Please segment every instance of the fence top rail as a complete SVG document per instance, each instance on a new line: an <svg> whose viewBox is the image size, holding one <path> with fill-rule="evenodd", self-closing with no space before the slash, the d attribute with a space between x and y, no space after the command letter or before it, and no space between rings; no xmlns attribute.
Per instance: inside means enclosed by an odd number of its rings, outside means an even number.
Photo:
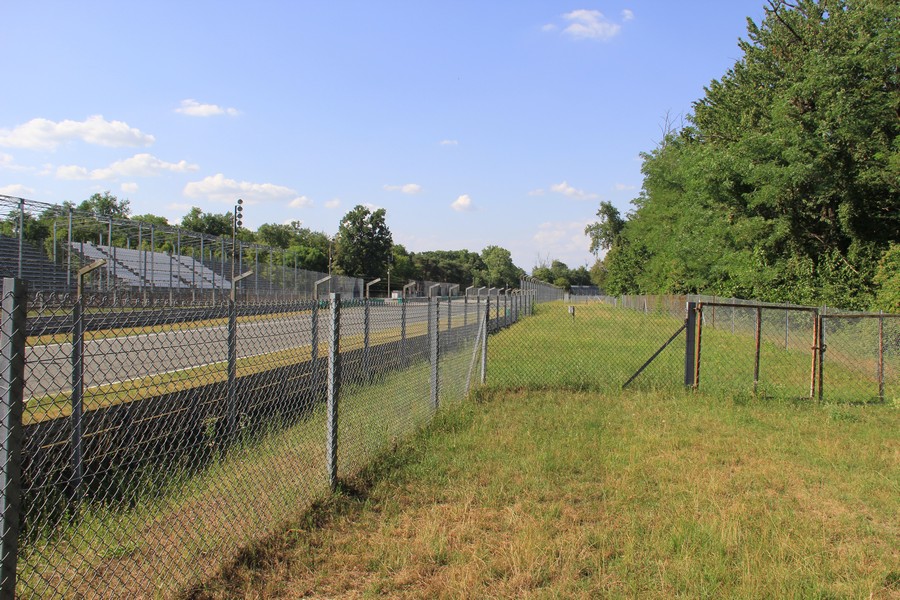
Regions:
<svg viewBox="0 0 900 600"><path fill-rule="evenodd" d="M861 319L871 318L869 319L886 318L900 318L900 314L896 313L830 313L820 315L824 318Z"/></svg>
<svg viewBox="0 0 900 600"><path fill-rule="evenodd" d="M750 309L758 309L779 310L803 312L818 313L820 309L813 307L792 306L788 305L784 306L759 303L760 304L752 303L742 304L734 303L720 302L698 301L696 307L701 308L706 306L723 307ZM830 316L837 316L835 315L827 315Z"/></svg>

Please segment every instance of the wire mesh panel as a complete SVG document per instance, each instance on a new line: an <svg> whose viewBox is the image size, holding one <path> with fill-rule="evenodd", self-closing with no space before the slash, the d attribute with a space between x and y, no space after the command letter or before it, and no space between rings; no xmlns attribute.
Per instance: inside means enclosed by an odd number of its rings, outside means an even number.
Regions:
<svg viewBox="0 0 900 600"><path fill-rule="evenodd" d="M484 327L483 317L477 305L472 313L467 312L464 298L450 298L446 303L442 303L442 310L440 323L439 402L441 407L459 403L471 388L473 379L478 376L477 368L480 364L481 339Z"/></svg>
<svg viewBox="0 0 900 600"><path fill-rule="evenodd" d="M428 302L363 301L344 301L341 306L341 379L338 426L338 473L341 478L350 477L399 440L427 423L434 412L429 400L430 384Z"/></svg>
<svg viewBox="0 0 900 600"><path fill-rule="evenodd" d="M754 395L762 397L797 398L810 398L813 392L816 337L815 332L816 310L807 308L708 302L700 304L699 354L698 387L707 392L734 395Z"/></svg>
<svg viewBox="0 0 900 600"><path fill-rule="evenodd" d="M64 309L33 313L29 318L24 416L22 549L19 559L19 595L25 597L138 597L167 596L211 576L242 547L274 530L303 510L325 488L322 405L324 380L316 360L315 320L318 312L314 302L298 302L239 307L233 303L215 308L184 308L176 323L152 310L137 320L107 308L106 296L89 296Z"/></svg>
<svg viewBox="0 0 900 600"><path fill-rule="evenodd" d="M846 401L866 402L900 398L900 315L862 315L822 315L821 396L825 399L839 398Z"/></svg>
<svg viewBox="0 0 900 600"><path fill-rule="evenodd" d="M525 326L504 331L490 339L489 356L503 355L522 356L523 360L503 361L503 369L489 368L488 384L516 388L544 389L551 382L558 386L561 380L568 388L580 390L618 390L630 379L629 387L643 389L663 386L677 388L681 385L684 365L684 306L680 320L664 311L645 313L643 309L634 310L594 300L575 304L558 301L540 303L535 308L535 317Z"/></svg>

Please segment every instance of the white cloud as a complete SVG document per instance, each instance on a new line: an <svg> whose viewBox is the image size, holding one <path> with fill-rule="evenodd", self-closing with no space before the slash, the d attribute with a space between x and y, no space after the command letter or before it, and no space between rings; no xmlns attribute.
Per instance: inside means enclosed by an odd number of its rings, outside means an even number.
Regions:
<svg viewBox="0 0 900 600"><path fill-rule="evenodd" d="M529 191L528 194L530 196L542 196L546 193L544 189L540 188Z"/></svg>
<svg viewBox="0 0 900 600"><path fill-rule="evenodd" d="M590 251L590 239L584 233L584 229L591 222L587 221L571 221L567 222L545 222L539 225L538 230L532 237L540 256L548 256L552 258L558 258L573 268L579 266L583 261L591 258Z"/></svg>
<svg viewBox="0 0 900 600"><path fill-rule="evenodd" d="M0 194L8 196L21 197L32 195L35 193L35 190L21 184L12 184L0 187Z"/></svg>
<svg viewBox="0 0 900 600"><path fill-rule="evenodd" d="M326 209L335 209L341 206L341 200L338 198L333 198L333 199L326 201L324 205Z"/></svg>
<svg viewBox="0 0 900 600"><path fill-rule="evenodd" d="M559 193L568 197L580 200L591 200L599 198L599 194L587 192L569 185L566 181L550 186L550 190L555 193Z"/></svg>
<svg viewBox="0 0 900 600"><path fill-rule="evenodd" d="M442 146L457 146L459 141L450 139L445 139L440 142L441 147Z"/></svg>
<svg viewBox="0 0 900 600"><path fill-rule="evenodd" d="M452 204L451 202L451 208L456 211L461 212L466 212L474 210L475 206L473 205L472 200L468 194L464 194L459 196Z"/></svg>
<svg viewBox="0 0 900 600"><path fill-rule="evenodd" d="M631 191L637 189L637 186L633 185L626 184L620 183L616 183L614 187L616 191Z"/></svg>
<svg viewBox="0 0 900 600"><path fill-rule="evenodd" d="M415 183L407 183L409 184L397 185L383 185L384 190L389 191L399 191L405 194L414 195L422 192L424 188L420 185Z"/></svg>
<svg viewBox="0 0 900 600"><path fill-rule="evenodd" d="M139 188L139 184L132 182L128 182L122 184L120 188L123 193L136 193Z"/></svg>
<svg viewBox="0 0 900 600"><path fill-rule="evenodd" d="M171 203L166 206L166 208L171 211L181 211L186 213L191 210L192 206L190 204L182 203Z"/></svg>
<svg viewBox="0 0 900 600"><path fill-rule="evenodd" d="M56 170L56 177L60 179L68 179L113 180L124 177L151 177L158 176L166 172L183 173L197 171L199 167L184 160L174 163L167 162L147 153L140 153L129 158L114 162L109 167L89 170L84 167L72 165L59 166Z"/></svg>
<svg viewBox="0 0 900 600"><path fill-rule="evenodd" d="M212 104L201 103L193 99L186 99L181 101L181 106L174 111L188 116L202 117L206 117L223 115L236 116L241 113L235 108L227 108Z"/></svg>
<svg viewBox="0 0 900 600"><path fill-rule="evenodd" d="M292 208L303 208L307 207L312 206L313 202L311 199L306 196L300 196L295 198L289 202L288 206Z"/></svg>
<svg viewBox="0 0 900 600"><path fill-rule="evenodd" d="M575 39L591 39L607 41L615 37L620 33L622 25L611 21L599 10L579 9L561 15L561 19L567 23L562 29L563 34ZM626 9L621 12L623 23L632 20L634 16L632 11ZM560 28L555 24L551 23L543 26L542 30L546 32L555 32Z"/></svg>
<svg viewBox="0 0 900 600"><path fill-rule="evenodd" d="M16 164L13 156L9 154L0 153L0 168L12 171L24 172L27 171L34 171L33 167L28 167Z"/></svg>
<svg viewBox="0 0 900 600"><path fill-rule="evenodd" d="M54 150L62 143L73 141L82 141L89 144L111 147L140 146L150 146L155 140L154 136L146 134L122 121L107 121L100 115L94 115L83 121L66 120L57 122L41 118L36 118L12 129L0 129L0 146L15 147L37 150Z"/></svg>
<svg viewBox="0 0 900 600"><path fill-rule="evenodd" d="M240 197L248 204L270 201L286 201L290 202L299 201L304 198L291 188L270 183L263 183L241 182L227 178L220 173L213 176L209 176L200 181L189 182L182 191L185 196L191 198L203 198L217 202L233 203Z"/></svg>

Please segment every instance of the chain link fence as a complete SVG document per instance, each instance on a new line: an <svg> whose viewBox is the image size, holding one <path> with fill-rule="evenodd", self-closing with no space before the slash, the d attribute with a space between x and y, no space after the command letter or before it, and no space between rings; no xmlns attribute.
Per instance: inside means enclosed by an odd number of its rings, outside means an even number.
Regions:
<svg viewBox="0 0 900 600"><path fill-rule="evenodd" d="M213 576L243 548L285 528L309 506L403 438L427 424L441 406L455 404L484 379L487 333L507 328L533 308L523 293L403 299L357 299L334 294L327 299L253 302L230 299L222 305L124 311L108 294L83 291L67 306L29 303L20 280L4 279L0 373L2 388L3 539L1 584L9 597L157 597L175 596Z"/></svg>
<svg viewBox="0 0 900 600"><path fill-rule="evenodd" d="M900 399L900 314L845 313L822 307L781 305L694 295L690 296L572 296L560 301L538 304L536 316L547 324L516 331L515 351L536 360L513 363L504 374L492 371L491 381L509 387L540 387L547 381L558 381L560 372L569 388L608 391L625 388L642 389L689 387L728 397L807 399L841 402L880 402ZM559 347L561 356L549 356L547 333L566 342Z"/></svg>

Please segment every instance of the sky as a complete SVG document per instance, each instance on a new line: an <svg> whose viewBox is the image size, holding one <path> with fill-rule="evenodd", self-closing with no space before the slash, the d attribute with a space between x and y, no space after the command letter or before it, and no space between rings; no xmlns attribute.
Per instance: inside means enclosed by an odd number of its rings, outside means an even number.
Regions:
<svg viewBox="0 0 900 600"><path fill-rule="evenodd" d="M594 263L583 227L594 221L599 202L610 201L625 214L642 186L640 154L654 149L667 122L679 126L711 80L719 78L742 56L737 41L746 37L747 18L762 20L764 0L374 1L56 1L0 2L0 74L0 194L49 203L76 202L106 190L130 201L132 213L164 215L173 225L195 205L205 212L225 213L242 197L245 227L297 221L314 230L334 234L342 216L358 204L385 209L394 241L411 251L507 248L522 269L559 259L572 268Z"/></svg>

